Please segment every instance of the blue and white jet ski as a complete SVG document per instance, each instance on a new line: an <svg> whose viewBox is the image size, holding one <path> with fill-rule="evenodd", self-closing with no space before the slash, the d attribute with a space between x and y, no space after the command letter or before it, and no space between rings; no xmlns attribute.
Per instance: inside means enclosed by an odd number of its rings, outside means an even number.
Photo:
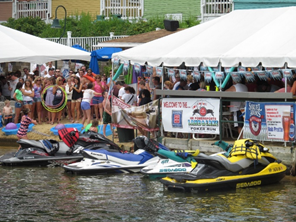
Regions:
<svg viewBox="0 0 296 222"><path fill-rule="evenodd" d="M134 153L117 151L113 149L104 148L96 150L83 149L80 153L85 157L82 161L63 166L66 172L70 172L76 174L95 174L118 173L134 173L139 172L142 168L150 165L154 165L158 162L160 158L154 155L155 150L158 150L158 143L144 136L140 136L134 139Z"/></svg>

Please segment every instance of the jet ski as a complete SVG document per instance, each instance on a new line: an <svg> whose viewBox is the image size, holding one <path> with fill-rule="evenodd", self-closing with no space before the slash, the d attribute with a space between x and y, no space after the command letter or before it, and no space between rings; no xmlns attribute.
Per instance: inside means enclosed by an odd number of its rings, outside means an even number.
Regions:
<svg viewBox="0 0 296 222"><path fill-rule="evenodd" d="M154 165L158 162L160 158L154 155L154 150L159 149L156 141L149 139L144 136L139 136L133 140L135 153L117 151L113 149L102 148L102 149L91 150L86 148L81 151L81 154L85 157L82 161L70 164L64 165L63 167L66 172L77 174L95 174L118 173L134 173L139 172L144 167L150 165Z"/></svg>
<svg viewBox="0 0 296 222"><path fill-rule="evenodd" d="M154 165L150 165L145 167L141 169L141 173L148 177L150 178L148 179L157 179L165 177L168 175L176 173L190 173L197 163L194 159L192 163L192 161L184 159L181 157L177 155L182 152L182 153L186 152L187 153L192 153L192 156L197 156L199 152L199 150L193 150L195 151L187 150L189 151L183 150L170 151L162 149L159 149L155 154L159 156L160 158L158 162Z"/></svg>
<svg viewBox="0 0 296 222"><path fill-rule="evenodd" d="M200 153L194 157L190 157L190 154L184 155L183 158L193 158L199 164L189 173L177 174L173 174L161 179L160 182L170 190L204 192L209 191L227 189L235 189L242 188L265 185L279 182L285 175L287 167L282 162L271 154L268 148L257 142L247 139L243 139L241 140L237 140L232 146L228 146L227 152L223 154L219 154L215 156L210 156Z"/></svg>
<svg viewBox="0 0 296 222"><path fill-rule="evenodd" d="M17 141L21 147L17 152L13 152L3 155L0 159L0 164L8 166L53 166L62 165L66 163L72 163L80 160L84 157L80 153L80 151L86 148L89 150L93 150L103 148L107 148L111 150L121 150L117 145L102 135L91 131L86 132L88 133L80 134L76 128L67 128L58 131L59 136L62 141L50 140L31 140L21 139Z"/></svg>

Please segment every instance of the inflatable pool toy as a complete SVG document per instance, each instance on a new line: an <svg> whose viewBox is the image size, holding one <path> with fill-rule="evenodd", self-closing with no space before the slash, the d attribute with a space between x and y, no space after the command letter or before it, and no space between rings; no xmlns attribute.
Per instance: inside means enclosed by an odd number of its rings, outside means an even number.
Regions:
<svg viewBox="0 0 296 222"><path fill-rule="evenodd" d="M95 80L94 77L95 79L96 74L92 73L92 76L86 75L88 74L83 75L83 77L91 81L92 82L96 81Z"/></svg>
<svg viewBox="0 0 296 222"><path fill-rule="evenodd" d="M108 124L106 128L106 136L112 135L112 131L109 124ZM91 123L87 125L84 130L83 129L81 133L87 132L91 126L92 125ZM96 128L98 128L98 133L103 134L103 125L100 125Z"/></svg>
<svg viewBox="0 0 296 222"><path fill-rule="evenodd" d="M70 124L57 124L60 125L64 125L64 128L75 128L80 132L82 130L83 124L77 123L74 123ZM58 130L60 130L55 128L58 126L55 126L51 128L50 131L53 132L54 135L58 135ZM61 127L60 129L62 129Z"/></svg>
<svg viewBox="0 0 296 222"><path fill-rule="evenodd" d="M7 130L11 130L16 129L18 128L16 124L14 123L8 123L5 127Z"/></svg>
<svg viewBox="0 0 296 222"><path fill-rule="evenodd" d="M58 130L66 128L64 124L57 124L55 127L56 130Z"/></svg>
<svg viewBox="0 0 296 222"><path fill-rule="evenodd" d="M6 125L7 126L3 128L2 131L3 133L4 131L5 135L16 135L18 130L20 126L20 123L17 124L12 123L10 123ZM28 132L31 132L34 125L35 124L31 123L28 128ZM13 127L13 129L9 128L12 127ZM16 128L15 127L16 124Z"/></svg>

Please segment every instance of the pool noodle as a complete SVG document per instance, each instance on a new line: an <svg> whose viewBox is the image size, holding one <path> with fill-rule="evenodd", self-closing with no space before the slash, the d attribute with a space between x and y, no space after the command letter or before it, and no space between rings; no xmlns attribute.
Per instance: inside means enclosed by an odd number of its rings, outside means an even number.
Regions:
<svg viewBox="0 0 296 222"><path fill-rule="evenodd" d="M113 76L112 81L115 81L119 76L122 72L123 68L123 65L125 64L121 64L117 71L115 75Z"/></svg>

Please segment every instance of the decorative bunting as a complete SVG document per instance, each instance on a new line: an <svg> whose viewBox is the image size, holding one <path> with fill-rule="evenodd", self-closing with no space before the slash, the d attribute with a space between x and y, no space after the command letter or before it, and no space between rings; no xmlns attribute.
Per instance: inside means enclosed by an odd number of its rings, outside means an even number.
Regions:
<svg viewBox="0 0 296 222"><path fill-rule="evenodd" d="M204 73L204 77L205 81L209 83L210 82L212 81L212 73L207 71L207 72Z"/></svg>
<svg viewBox="0 0 296 222"><path fill-rule="evenodd" d="M119 65L119 56L118 58L117 56L113 58L113 62L115 65Z"/></svg>
<svg viewBox="0 0 296 222"><path fill-rule="evenodd" d="M171 77L175 76L175 70L173 69L168 69L168 76Z"/></svg>
<svg viewBox="0 0 296 222"><path fill-rule="evenodd" d="M206 67L202 65L200 67L200 71L204 72L207 71L208 71L208 67Z"/></svg>
<svg viewBox="0 0 296 222"><path fill-rule="evenodd" d="M129 61L124 61L124 65L123 68L124 72L127 72L129 68Z"/></svg>
<svg viewBox="0 0 296 222"><path fill-rule="evenodd" d="M279 81L282 77L281 74L279 70L273 70L269 71L270 78L271 77L274 79L279 79Z"/></svg>
<svg viewBox="0 0 296 222"><path fill-rule="evenodd" d="M231 76L234 82L240 82L241 80L241 75L237 72L231 72Z"/></svg>
<svg viewBox="0 0 296 222"><path fill-rule="evenodd" d="M253 82L255 79L254 74L251 72L246 72L243 74L248 82Z"/></svg>
<svg viewBox="0 0 296 222"><path fill-rule="evenodd" d="M187 80L187 71L185 69L181 69L179 70L180 78L180 79L185 80Z"/></svg>
<svg viewBox="0 0 296 222"><path fill-rule="evenodd" d="M283 69L281 70L284 78L288 78L289 79L293 77L292 70L290 69Z"/></svg>
<svg viewBox="0 0 296 222"><path fill-rule="evenodd" d="M221 80L221 82L224 78L224 72L215 72L215 79L219 81Z"/></svg>
<svg viewBox="0 0 296 222"><path fill-rule="evenodd" d="M134 66L135 70L137 73L141 72L141 65L139 63L135 63Z"/></svg>
<svg viewBox="0 0 296 222"><path fill-rule="evenodd" d="M260 80L267 80L268 77L265 71L257 71L255 72L256 74Z"/></svg>
<svg viewBox="0 0 296 222"><path fill-rule="evenodd" d="M246 67L240 66L237 68L238 73L243 74L246 72Z"/></svg>
<svg viewBox="0 0 296 222"><path fill-rule="evenodd" d="M232 67L224 67L224 69L225 73L229 73L231 68Z"/></svg>
<svg viewBox="0 0 296 222"><path fill-rule="evenodd" d="M146 65L146 71L148 75L152 75L153 73L153 66Z"/></svg>
<svg viewBox="0 0 296 222"><path fill-rule="evenodd" d="M163 75L163 67L156 67L156 75L161 76Z"/></svg>
<svg viewBox="0 0 296 222"><path fill-rule="evenodd" d="M201 76L200 72L198 70L194 70L196 71L193 71L193 78L198 82L200 80Z"/></svg>
<svg viewBox="0 0 296 222"><path fill-rule="evenodd" d="M213 71L215 72L219 72L219 67L212 67Z"/></svg>

